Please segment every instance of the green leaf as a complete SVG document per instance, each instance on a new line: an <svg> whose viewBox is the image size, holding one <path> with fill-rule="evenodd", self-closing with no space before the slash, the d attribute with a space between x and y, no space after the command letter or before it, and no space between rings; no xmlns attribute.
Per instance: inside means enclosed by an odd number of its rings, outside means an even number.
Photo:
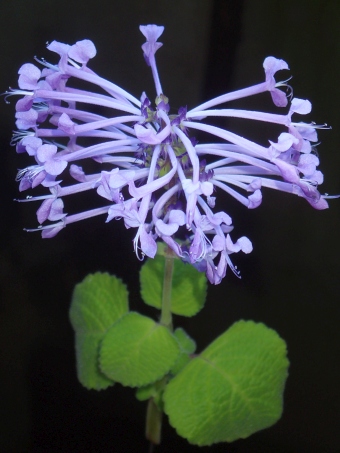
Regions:
<svg viewBox="0 0 340 453"><path fill-rule="evenodd" d="M102 334L88 334L80 333L75 336L76 363L78 380L86 389L102 390L114 385L114 382L103 374L99 368L99 346L102 339Z"/></svg>
<svg viewBox="0 0 340 453"><path fill-rule="evenodd" d="M75 332L76 356L78 379L85 388L99 390L104 389L113 384L113 381L107 377L100 371L98 362L99 354L99 345L107 330L113 324L124 314L128 311L128 293L126 287L121 280L106 273L89 274L82 282L75 286L70 309L70 320Z"/></svg>
<svg viewBox="0 0 340 453"><path fill-rule="evenodd" d="M80 283L76 285L73 293L70 311L70 319L73 327L76 332L101 333L105 333L109 327L128 311L128 293L125 284L119 279L106 273L99 273L90 274Z"/></svg>
<svg viewBox="0 0 340 453"><path fill-rule="evenodd" d="M197 271L192 265L186 264L174 256L173 283L171 297L171 311L175 314L189 317L193 316L203 308L205 302L207 290L207 282L205 274ZM163 281L165 259L163 249L161 249L154 259L148 259L141 269L140 275L141 289L141 295L145 303L161 310Z"/></svg>
<svg viewBox="0 0 340 453"><path fill-rule="evenodd" d="M175 329L174 334L175 337L179 343L181 351L188 354L192 354L195 352L196 348L196 342L187 334L183 328L179 328Z"/></svg>
<svg viewBox="0 0 340 453"><path fill-rule="evenodd" d="M191 360L178 375L169 382L164 391L164 410L168 414L171 424L181 436L187 438L189 442L202 446L224 441L231 442L240 438L246 438L255 432L268 427L275 423L281 417L283 401L283 392L289 363L286 354L286 345L276 332L262 324L257 324L251 321L239 321L219 337L198 356Z"/></svg>
<svg viewBox="0 0 340 453"><path fill-rule="evenodd" d="M196 349L196 344L194 340L187 334L183 328L178 328L174 331L174 335L178 342L180 347L180 353L175 363L171 369L171 374L176 375L189 363L191 359L190 355L194 353Z"/></svg>
<svg viewBox="0 0 340 453"><path fill-rule="evenodd" d="M154 383L145 386L137 388L136 393L136 398L140 401L144 401L156 396L158 392L156 388Z"/></svg>
<svg viewBox="0 0 340 453"><path fill-rule="evenodd" d="M176 360L179 354L179 346L177 341L168 329L149 318L134 312L130 312L112 326L103 339L100 352L100 366L103 373L111 379L120 383L125 386L138 387L147 385L158 380L168 372Z"/></svg>
<svg viewBox="0 0 340 453"><path fill-rule="evenodd" d="M191 359L189 355L181 352L173 366L171 368L171 375L175 376L176 375L191 361Z"/></svg>
<svg viewBox="0 0 340 453"><path fill-rule="evenodd" d="M141 387L136 390L136 398L140 401L144 401L153 398L154 402L160 411L163 412L163 403L162 396L165 385L169 377L165 376L160 380L149 385Z"/></svg>

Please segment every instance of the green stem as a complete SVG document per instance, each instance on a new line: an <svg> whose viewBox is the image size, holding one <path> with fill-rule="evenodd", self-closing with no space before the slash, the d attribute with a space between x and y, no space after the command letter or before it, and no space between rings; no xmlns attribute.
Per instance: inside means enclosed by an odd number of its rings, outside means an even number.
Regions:
<svg viewBox="0 0 340 453"><path fill-rule="evenodd" d="M171 302L172 280L173 275L174 263L175 256L172 251L167 247L165 251L165 262L163 283L162 304L160 323L172 331L172 325Z"/></svg>
<svg viewBox="0 0 340 453"><path fill-rule="evenodd" d="M153 398L150 398L148 402L147 408L146 421L146 437L151 443L156 445L160 444L161 438L162 414L161 410L157 406Z"/></svg>
<svg viewBox="0 0 340 453"><path fill-rule="evenodd" d="M171 249L167 247L165 250L165 261L163 283L162 303L160 323L172 332L171 297L174 262L175 257ZM162 412L156 404L153 398L150 398L148 402L146 420L146 438L153 444L159 444L161 439ZM159 383L160 389L164 387L167 380L163 378Z"/></svg>

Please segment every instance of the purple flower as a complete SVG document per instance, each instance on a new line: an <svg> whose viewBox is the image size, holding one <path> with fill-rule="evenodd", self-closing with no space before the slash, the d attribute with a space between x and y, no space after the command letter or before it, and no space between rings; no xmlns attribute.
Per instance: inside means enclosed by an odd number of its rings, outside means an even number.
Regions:
<svg viewBox="0 0 340 453"><path fill-rule="evenodd" d="M21 191L41 185L50 190L46 195L28 198L22 201L43 201L36 214L44 238L53 237L68 224L102 214L106 215L106 222L122 218L127 228L134 228L136 232L133 244L137 257L154 257L157 249L156 240L161 239L182 259L205 273L212 284L219 284L225 275L228 266L239 276L229 257L232 253L253 251L249 238L242 237L233 242L229 233L233 230L231 217L225 211L214 212L215 200L223 190L251 210L262 203L262 188L269 188L294 194L305 199L316 209L328 208L326 196L320 195L317 186L323 182L323 175L317 168L319 160L316 154L317 129L324 128L313 123L297 122L294 116L308 114L312 109L309 101L296 98L292 99L280 88L291 90L286 82L276 82L277 71L288 70L287 62L269 56L264 60L265 81L253 86L221 95L190 110L182 106L177 113L170 113L169 99L163 94L154 54L162 45L158 40L165 28L153 24L139 27L146 40L142 47L146 62L151 68L157 95L154 105L145 93L138 99L120 87L94 73L87 65L96 54L95 44L86 39L71 46L54 41L47 48L61 57L56 65L37 60L43 67L42 71L31 63L24 64L19 71L19 88L6 94L20 96L16 106L17 131L12 140L18 153L27 152L36 163L18 172ZM280 125L283 131L273 140L267 139L267 147L222 128L209 124L210 117L234 117ZM269 92L275 105L281 108L290 105L286 114L225 108L228 101ZM63 213L65 196L95 189L105 206L72 215ZM83 170L82 161L91 159L99 168L92 174ZM194 136L196 129L204 132L208 135L206 142L198 144ZM93 87L88 91L77 88L78 79ZM105 113L112 109L112 115L98 113L98 107L105 107ZM63 184L64 177L73 179L73 184ZM45 225L46 221L57 222Z"/></svg>

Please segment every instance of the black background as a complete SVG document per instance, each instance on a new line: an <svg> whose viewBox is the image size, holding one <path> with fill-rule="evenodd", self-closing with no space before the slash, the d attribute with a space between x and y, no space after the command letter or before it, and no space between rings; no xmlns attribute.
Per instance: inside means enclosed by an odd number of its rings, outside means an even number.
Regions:
<svg viewBox="0 0 340 453"><path fill-rule="evenodd" d="M98 54L90 65L96 72L120 85L138 97L144 89L152 96L153 90L151 75L143 60L139 24L155 23L167 27L161 39L165 46L157 53L158 67L164 91L175 108L185 104L189 107L228 90L245 87L263 80L262 61L268 54L285 59L290 65L295 97L310 99L313 105L311 120L332 125L333 130L319 132L321 168L326 177L321 191L340 194L339 47L339 2L323 0L262 0L112 1L19 0L0 3L0 89L17 86L17 69L25 62L33 61L33 55L51 57L43 45L54 39L71 44L87 37L95 42ZM88 273L98 270L112 272L129 284L132 309L145 310L139 297L138 280L139 263L131 245L132 234L119 222L104 223L104 217L69 226L54 239L43 241L38 233L26 234L21 228L36 226L35 205L12 203L18 195L15 172L29 163L10 146L15 101L1 105L1 199L0 274L1 296L0 329L1 366L1 424L0 451L8 452L147 452L148 445L144 438L144 404L135 400L133 390L117 386L99 393L84 390L76 380L72 330L68 320L68 309L73 286ZM179 438L165 421L162 444L155 452L316 452L325 453L340 451L339 426L339 355L340 351L339 330L339 252L340 201L332 200L328 211L315 211L302 198L264 191L263 205L250 212L225 196L223 208L233 217L236 238L244 234L251 238L255 249L251 255L235 257L234 261L243 273L240 281L230 273L220 286L210 287L206 306L195 319L174 319L197 340L199 351L235 321L242 318L260 321L277 330L287 342L291 364L282 419L273 427L240 441L200 449ZM268 137L267 126L236 124L233 130L267 143ZM265 95L242 103L242 108L273 108ZM79 196L75 201L76 210L86 209L86 201Z"/></svg>

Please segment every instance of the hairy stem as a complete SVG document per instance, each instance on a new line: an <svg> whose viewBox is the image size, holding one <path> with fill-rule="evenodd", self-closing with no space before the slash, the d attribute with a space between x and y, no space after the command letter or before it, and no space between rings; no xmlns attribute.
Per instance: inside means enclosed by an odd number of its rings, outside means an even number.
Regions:
<svg viewBox="0 0 340 453"><path fill-rule="evenodd" d="M172 331L171 297L174 262L175 257L172 251L167 247L165 251L165 260L163 284L162 303L160 322L163 325L171 331ZM161 440L162 412L156 404L154 398L150 398L148 402L146 418L146 438L153 444L159 444ZM159 383L160 387L164 388L167 379L163 378Z"/></svg>
<svg viewBox="0 0 340 453"><path fill-rule="evenodd" d="M151 443L156 445L160 444L161 440L162 413L162 412L157 406L153 398L150 398L148 402L147 408L146 419L146 437Z"/></svg>
<svg viewBox="0 0 340 453"><path fill-rule="evenodd" d="M163 283L162 304L160 323L172 331L172 325L171 302L172 282L174 263L175 256L174 255L170 248L167 247L165 250L165 262Z"/></svg>

